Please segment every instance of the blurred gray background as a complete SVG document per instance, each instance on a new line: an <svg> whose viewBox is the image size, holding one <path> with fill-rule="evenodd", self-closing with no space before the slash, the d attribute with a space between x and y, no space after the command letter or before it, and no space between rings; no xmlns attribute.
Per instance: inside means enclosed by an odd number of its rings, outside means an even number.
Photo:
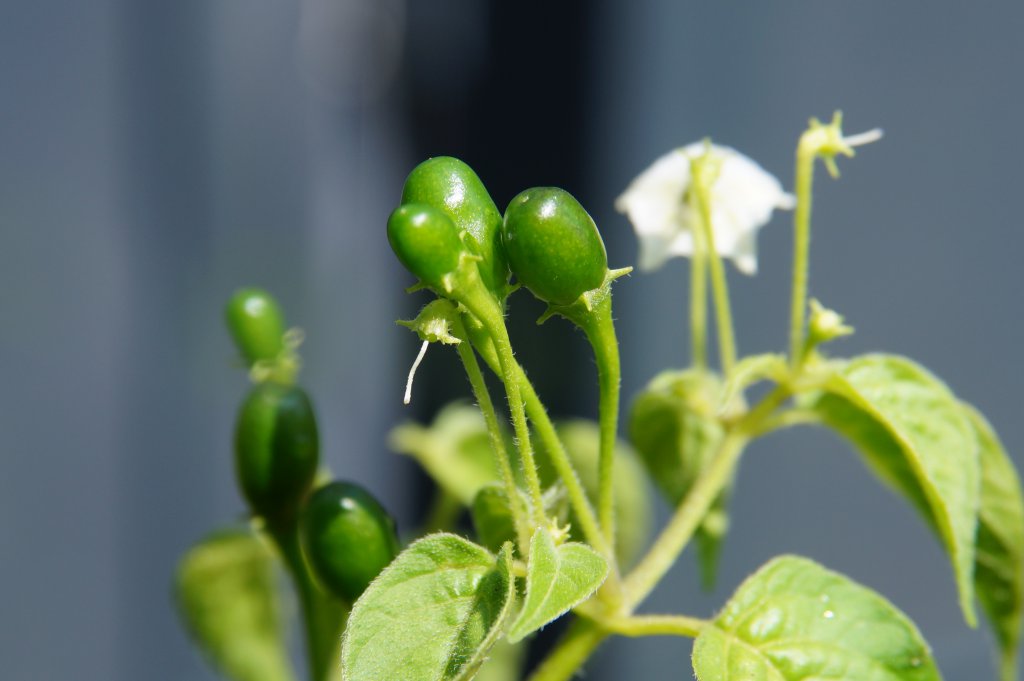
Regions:
<svg viewBox="0 0 1024 681"><path fill-rule="evenodd" d="M410 527L427 493L413 464L386 451L385 432L404 417L428 418L444 400L469 392L450 356L430 352L411 409L400 406L403 379L418 343L392 321L411 315L423 299L402 293L412 279L393 260L382 231L408 169L430 154L458 154L478 170L500 207L527 185L558 184L575 193L601 225L613 267L633 263L637 244L611 202L633 176L667 149L707 136L746 152L791 187L793 147L808 117L844 109L848 133L881 125L887 137L841 165L839 183L818 174L810 292L845 315L859 332L832 352L894 351L919 359L990 417L1019 466L1024 466L1024 422L1019 405L1024 338L1021 216L1024 4L1009 2L756 2L384 0L212 1L51 0L0 4L0 438L0 663L4 680L176 680L212 678L174 620L168 584L175 561L192 540L242 513L232 480L230 445L234 409L247 386L221 325L222 303L237 285L259 284L279 295L293 323L307 330L305 383L319 406L326 459L339 475L363 481ZM879 486L841 442L822 432L798 430L772 436L750 452L743 467L718 590L702 595L688 555L652 599L659 609L710 615L742 578L777 552L804 553L886 594L922 627L948 680L992 679L988 632L967 630L958 613L950 570L937 543L909 507ZM655 275L634 275L615 288L627 397L661 369L686 362L686 264L676 261ZM520 293L512 309L523 358L556 413L594 414L592 362L581 338L556 322L533 331L537 305ZM780 350L786 342L791 234L787 215L764 229L757 278L730 273L741 352ZM617 640L605 647L587 679L689 679L689 643L678 639Z"/></svg>

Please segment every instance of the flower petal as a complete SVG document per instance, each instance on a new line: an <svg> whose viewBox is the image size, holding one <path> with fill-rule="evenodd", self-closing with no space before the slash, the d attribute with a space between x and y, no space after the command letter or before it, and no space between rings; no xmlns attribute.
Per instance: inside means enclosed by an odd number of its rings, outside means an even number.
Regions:
<svg viewBox="0 0 1024 681"><path fill-rule="evenodd" d="M721 256L731 259L742 273L751 274L756 273L756 233L770 218L774 209L792 209L795 205L795 198L784 191L778 180L749 158L728 147L708 144L702 140L664 155L637 177L616 201L616 208L629 218L640 240L640 269L649 270L658 268L670 257L692 255L694 220L684 200L691 178L690 162L709 152L719 158L721 165L712 190L711 213L715 249Z"/></svg>

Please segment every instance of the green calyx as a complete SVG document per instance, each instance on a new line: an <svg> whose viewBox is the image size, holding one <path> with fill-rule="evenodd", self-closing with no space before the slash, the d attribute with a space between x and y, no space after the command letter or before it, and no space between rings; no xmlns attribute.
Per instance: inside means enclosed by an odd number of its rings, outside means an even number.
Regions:
<svg viewBox="0 0 1024 681"><path fill-rule="evenodd" d="M340 481L323 486L311 495L300 516L300 529L304 554L320 584L335 595L351 603L355 601L372 581L398 555L399 547L394 521L384 508L367 490L355 483Z"/></svg>
<svg viewBox="0 0 1024 681"><path fill-rule="evenodd" d="M428 159L415 167L406 180L403 190L401 203L427 205L444 213L465 236L465 244L469 251L480 258L478 269L485 284L498 298L503 298L508 288L509 269L501 243L502 217L478 175L464 162L453 157L441 156Z"/></svg>
<svg viewBox="0 0 1024 681"><path fill-rule="evenodd" d="M306 393L300 388L269 381L257 385L250 391L239 412L235 435L235 453L236 473L242 493L254 513L270 520L285 518L294 512L313 483L319 459L318 431L312 405Z"/></svg>
<svg viewBox="0 0 1024 681"><path fill-rule="evenodd" d="M606 250L594 221L574 197L560 188L533 188L520 193L510 203L506 211L502 233L502 241L510 266L518 281L528 288L536 297L553 305L570 305L586 292L601 287L608 271Z"/></svg>
<svg viewBox="0 0 1024 681"><path fill-rule="evenodd" d="M468 252L460 237L458 228L444 212L425 204L406 204L397 208L390 216L387 227L389 243L399 259L406 268L421 280L422 284L443 295L452 292L454 275Z"/></svg>

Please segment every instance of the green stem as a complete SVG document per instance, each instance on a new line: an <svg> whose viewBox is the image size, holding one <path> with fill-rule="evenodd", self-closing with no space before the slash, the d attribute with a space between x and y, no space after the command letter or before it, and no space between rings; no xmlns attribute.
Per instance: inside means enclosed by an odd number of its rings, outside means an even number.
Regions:
<svg viewBox="0 0 1024 681"><path fill-rule="evenodd" d="M580 619L574 622L562 639L529 677L529 681L564 681L572 677L600 644L609 635L590 620Z"/></svg>
<svg viewBox="0 0 1024 681"><path fill-rule="evenodd" d="M760 437L775 431L799 425L820 425L822 421L821 415L811 409L790 408L767 418L753 434L754 437Z"/></svg>
<svg viewBox="0 0 1024 681"><path fill-rule="evenodd" d="M529 429L517 374L521 369L515 359L501 309L483 286L471 288L460 296L460 300L483 325L495 348L509 403L510 412L517 441L526 484L532 507L534 524L539 527L547 523L543 505L542 492L538 471L532 449Z"/></svg>
<svg viewBox="0 0 1024 681"><path fill-rule="evenodd" d="M268 526L268 532L277 544L297 592L303 617L308 661L312 681L327 681L332 678L336 663L344 620L347 613L341 604L333 601L314 584L301 553L297 524L293 522L283 522L276 526Z"/></svg>
<svg viewBox="0 0 1024 681"><path fill-rule="evenodd" d="M814 164L816 149L805 143L802 137L797 149L795 179L795 187L797 203L794 214L794 244L790 336L790 361L793 368L798 367L802 360L805 341L805 323L809 257L810 221Z"/></svg>
<svg viewBox="0 0 1024 681"><path fill-rule="evenodd" d="M617 434L621 379L621 368L618 346L612 313L610 288L594 304L591 310L584 314L573 314L571 320L583 329L594 351L599 377L599 416L600 442L598 466L598 518L608 546L614 545L615 529L613 479L615 445Z"/></svg>
<svg viewBox="0 0 1024 681"><path fill-rule="evenodd" d="M693 487L645 556L625 580L626 604L630 610L644 600L671 567L698 527L722 490L731 480L744 448L760 425L788 396L787 390L779 386L728 431L710 465L701 473Z"/></svg>
<svg viewBox="0 0 1024 681"><path fill-rule="evenodd" d="M597 522L597 518L568 455L544 406L522 367L516 366L516 379L529 416L539 439L551 460L552 465L565 486L569 500L586 541L614 564L614 555L611 545L606 542ZM489 337L471 333L471 339L480 355L496 375L503 376L493 342ZM617 576L614 567L608 581L615 583Z"/></svg>
<svg viewBox="0 0 1024 681"><path fill-rule="evenodd" d="M462 504L458 498L446 490L438 488L435 494L432 506L425 522L422 534L450 531L454 527L462 508Z"/></svg>
<svg viewBox="0 0 1024 681"><path fill-rule="evenodd" d="M620 635L630 637L637 637L663 635L669 635L695 638L708 623L706 620L680 615L639 615L624 618L603 620L599 623L605 630Z"/></svg>
<svg viewBox="0 0 1024 681"><path fill-rule="evenodd" d="M585 537L590 544L614 564L614 551L601 532L596 515L569 457L544 406L521 366L518 371L517 377L526 405L527 411L558 475L565 485L569 500ZM614 579L615 570L608 580Z"/></svg>
<svg viewBox="0 0 1024 681"><path fill-rule="evenodd" d="M695 177L693 194L698 212L700 227L710 267L711 280L717 320L719 348L719 358L724 375L729 375L736 362L736 349L734 329L726 273L721 256L716 248L710 206L710 186L699 172Z"/></svg>
<svg viewBox="0 0 1024 681"><path fill-rule="evenodd" d="M498 418L477 359L471 344L466 340L456 346L469 379L472 389L485 421L501 479L512 510L521 551L524 556L528 550L531 534L529 525L530 521L519 502L520 496L516 486L511 462L500 427ZM463 323L459 322L460 328L454 329L459 338L468 339Z"/></svg>
<svg viewBox="0 0 1024 681"><path fill-rule="evenodd" d="M697 369L707 369L707 287L706 248L701 230L693 230L692 235L694 246L690 267L691 281L690 285L691 299L690 304L692 365ZM691 211L696 215L700 214L694 210L692 202L696 199L690 193Z"/></svg>

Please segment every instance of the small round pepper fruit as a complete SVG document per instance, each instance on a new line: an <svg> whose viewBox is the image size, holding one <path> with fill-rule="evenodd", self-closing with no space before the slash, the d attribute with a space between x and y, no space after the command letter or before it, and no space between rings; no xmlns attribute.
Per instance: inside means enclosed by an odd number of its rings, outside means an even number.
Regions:
<svg viewBox="0 0 1024 681"><path fill-rule="evenodd" d="M488 289L502 296L506 290L509 276L509 269L501 243L502 216L481 180L469 165L456 158L445 156L429 158L414 168L406 180L403 189L401 204L413 203L429 205L441 211L450 218L457 228L467 233L466 244L472 254L482 258L478 265L481 277Z"/></svg>
<svg viewBox="0 0 1024 681"><path fill-rule="evenodd" d="M458 228L445 213L429 205L412 203L400 206L394 210L389 218L387 228L389 243L403 265L425 285L439 291L449 291L451 284L449 275L456 271L463 255L468 252L460 237Z"/></svg>
<svg viewBox="0 0 1024 681"><path fill-rule="evenodd" d="M309 398L301 388L269 381L253 387L243 403L238 416L235 434L235 457L236 473L241 491L253 512L271 521L293 514L311 487L317 470L319 457L319 440L315 415Z"/></svg>
<svg viewBox="0 0 1024 681"><path fill-rule="evenodd" d="M380 503L364 488L352 482L337 481L317 489L309 498L300 517L300 529L303 552L319 583L334 595L350 603L354 602L377 576L398 554L399 546L394 521Z"/></svg>
<svg viewBox="0 0 1024 681"><path fill-rule="evenodd" d="M541 187L525 190L511 200L505 214L502 235L505 252L514 276L538 298L553 305L570 305L584 293L602 286L608 271L606 250L594 221L574 197L560 188Z"/></svg>
<svg viewBox="0 0 1024 681"><path fill-rule="evenodd" d="M235 344L245 360L251 365L261 360L266 361L276 359L284 348L283 338L286 330L283 314L275 299L267 292L258 288L243 288L234 293L225 308L225 319Z"/></svg>

